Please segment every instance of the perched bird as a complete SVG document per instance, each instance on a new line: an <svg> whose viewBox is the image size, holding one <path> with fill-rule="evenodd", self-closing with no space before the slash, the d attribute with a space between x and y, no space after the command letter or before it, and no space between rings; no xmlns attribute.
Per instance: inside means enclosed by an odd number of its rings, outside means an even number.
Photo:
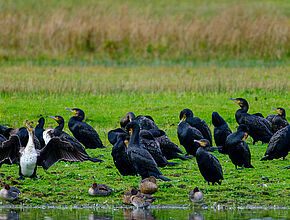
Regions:
<svg viewBox="0 0 290 220"><path fill-rule="evenodd" d="M50 131L45 133L50 135L49 136L50 138L54 137L58 137L62 141L70 143L70 145L76 149L77 150L87 155L87 159L92 162L102 162L104 161L97 158L91 157L87 154L87 153L85 149L79 141L75 138L63 131L64 125L64 120L62 116L47 116L54 119L58 124L58 126L53 129L47 129Z"/></svg>
<svg viewBox="0 0 290 220"><path fill-rule="evenodd" d="M123 135L125 134L129 135L128 133L121 128L116 128L118 129L110 130L108 133L108 141L113 145L115 145L116 141L117 142L119 135Z"/></svg>
<svg viewBox="0 0 290 220"><path fill-rule="evenodd" d="M111 194L112 190L109 186L102 184L93 183L92 187L88 190L89 195L94 196L107 196Z"/></svg>
<svg viewBox="0 0 290 220"><path fill-rule="evenodd" d="M214 185L216 181L220 186L221 184L221 180L223 180L223 173L221 165L217 158L212 154L205 150L205 148L209 147L210 145L209 141L206 139L202 139L200 140L196 140L194 141L200 144L200 146L196 153L196 159L200 172L204 178L208 183L208 185L211 181L212 185Z"/></svg>
<svg viewBox="0 0 290 220"><path fill-rule="evenodd" d="M248 127L242 124L238 127L237 131L231 134L227 137L225 145L228 152L229 157L237 170L237 166L244 168L244 167L249 168L254 168L251 164L251 153L249 148L245 140L247 138L248 132Z"/></svg>
<svg viewBox="0 0 290 220"><path fill-rule="evenodd" d="M153 193L157 192L158 188L157 181L155 177L154 176L150 176L150 177L143 179L139 184L139 191L140 189L141 193L148 194L155 194Z"/></svg>
<svg viewBox="0 0 290 220"><path fill-rule="evenodd" d="M272 125L272 129L273 133L275 133L279 130L289 125L288 121L286 119L286 113L285 109L281 108L282 107L275 108L271 107L278 113L278 115L274 115L272 114L267 116L266 119L270 121Z"/></svg>
<svg viewBox="0 0 290 220"><path fill-rule="evenodd" d="M259 140L263 142L268 143L273 134L271 130L271 125L269 121L267 119L247 113L249 108L248 102L245 99L241 98L235 98L237 99L230 98L230 100L232 100L238 104L241 108L242 109L237 110L235 114L235 116L236 120L239 125L242 124L246 125L249 129L249 134L253 139L253 144Z"/></svg>
<svg viewBox="0 0 290 220"><path fill-rule="evenodd" d="M40 117L42 118L39 118L38 123L35 128L35 135L39 141L41 146L42 149L45 145L45 143L43 139L43 132L45 131L44 127L45 121L44 117Z"/></svg>
<svg viewBox="0 0 290 220"><path fill-rule="evenodd" d="M199 144L196 142L193 141L203 139L203 136L201 132L196 128L191 126L189 123L185 122L180 122L177 129L178 138L180 143L185 149L187 153L187 155L191 155L195 156L196 154L197 149L199 148Z"/></svg>
<svg viewBox="0 0 290 220"><path fill-rule="evenodd" d="M211 147L212 145L212 135L210 130L206 122L202 119L198 117L193 117L193 112L189 109L183 109L180 113L179 117L180 119L179 125L182 121L183 121L187 122L190 126L194 127L200 131L203 137L203 138L208 140L210 144Z"/></svg>
<svg viewBox="0 0 290 220"><path fill-rule="evenodd" d="M225 148L225 144L227 136L231 134L232 132L225 120L216 112L213 112L212 115L212 123L214 126L214 138L216 145L217 147L218 145L218 150L220 153L227 154L227 149Z"/></svg>
<svg viewBox="0 0 290 220"><path fill-rule="evenodd" d="M27 129L29 134L29 139L27 144L25 148L21 147L20 144L16 144L4 145L0 148L0 162L8 161L12 164L14 160L19 161L19 179L24 179L24 177L36 178L37 165L42 166L46 170L54 164L59 161L71 161L82 162L88 159L88 155L84 154L73 147L69 142L61 141L60 138L51 138L48 142L45 147L40 150L36 149L33 140L34 133L32 125L27 125ZM17 143L16 137L18 141L20 143L18 136L11 136L16 139L12 143ZM46 135L46 130L43 134ZM48 140L45 137L44 140Z"/></svg>
<svg viewBox="0 0 290 220"><path fill-rule="evenodd" d="M7 184L5 184L4 188L0 190L0 198L7 201L13 201L18 198L19 194L21 193L19 189L15 187L11 187Z"/></svg>
<svg viewBox="0 0 290 220"><path fill-rule="evenodd" d="M163 130L159 129L151 129L149 130L148 130L158 142L159 142L162 153L166 158L168 160L174 159L177 158L182 160L186 160L190 158L180 154L183 154L183 152L176 144L171 141L170 140L167 135Z"/></svg>
<svg viewBox="0 0 290 220"><path fill-rule="evenodd" d="M112 150L111 154L113 158L113 161L120 174L124 176L129 175L137 175L136 169L134 167L127 153L127 146L129 142L130 137L129 134L125 133L121 133L117 138L116 142L113 147Z"/></svg>
<svg viewBox="0 0 290 220"><path fill-rule="evenodd" d="M262 158L261 161L265 160L269 160L278 159L282 157L284 161L285 158L288 154L290 150L290 125L287 126L279 130L274 134L270 140L269 144L265 153L265 157Z"/></svg>
<svg viewBox="0 0 290 220"><path fill-rule="evenodd" d="M203 192L196 187L192 190L191 191L189 195L189 200L192 202L201 202L203 200L204 196Z"/></svg>
<svg viewBox="0 0 290 220"><path fill-rule="evenodd" d="M137 122L133 121L133 122L128 123L126 127L126 130L128 130L130 135L131 135L127 150L130 160L131 160L134 167L138 173L142 178L142 179L146 178L150 176L155 176L155 177L165 181L171 181L171 180L163 176L151 154L145 149L141 147L139 134L140 132L140 128Z"/></svg>
<svg viewBox="0 0 290 220"><path fill-rule="evenodd" d="M140 130L146 130L155 129L159 129L158 127L151 116L146 116L140 115L136 117L134 113L133 112L129 112L120 120L120 124L121 128L125 129L126 125L130 122L134 121L137 122L140 127Z"/></svg>
<svg viewBox="0 0 290 220"><path fill-rule="evenodd" d="M85 114L83 110L76 108L70 109L66 108L66 110L71 111L74 115L75 116L71 117L68 123L68 126L70 130L73 134L76 139L80 142L87 148L95 149L96 148L105 148L96 130L88 124L87 123L83 121L85 117Z"/></svg>

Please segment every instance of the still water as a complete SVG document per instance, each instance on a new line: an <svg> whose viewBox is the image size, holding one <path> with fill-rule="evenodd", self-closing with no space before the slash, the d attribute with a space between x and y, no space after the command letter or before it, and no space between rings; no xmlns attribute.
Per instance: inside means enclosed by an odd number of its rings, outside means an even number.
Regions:
<svg viewBox="0 0 290 220"><path fill-rule="evenodd" d="M78 219L99 220L122 219L129 220L133 219L140 220L144 219L148 220L159 219L187 219L191 220L214 219L263 219L267 220L278 219L290 219L290 209L239 209L223 210L191 208L181 208L176 207L166 208L154 207L148 210L127 209L119 208L112 209L92 208L49 208L45 207L39 208L16 208L0 206L0 220L9 219L9 220L26 219L63 220Z"/></svg>

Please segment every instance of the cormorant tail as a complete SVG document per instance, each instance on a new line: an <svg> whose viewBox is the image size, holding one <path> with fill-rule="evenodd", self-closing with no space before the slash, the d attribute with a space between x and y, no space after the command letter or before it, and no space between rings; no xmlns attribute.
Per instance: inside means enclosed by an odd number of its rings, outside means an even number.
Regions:
<svg viewBox="0 0 290 220"><path fill-rule="evenodd" d="M157 178L162 180L165 181L172 181L172 180L161 175L160 174Z"/></svg>
<svg viewBox="0 0 290 220"><path fill-rule="evenodd" d="M274 158L269 155L268 155L264 157L259 161L270 160L274 160L272 159Z"/></svg>
<svg viewBox="0 0 290 220"><path fill-rule="evenodd" d="M88 157L88 160L92 162L104 162L104 161L97 158L92 157Z"/></svg>

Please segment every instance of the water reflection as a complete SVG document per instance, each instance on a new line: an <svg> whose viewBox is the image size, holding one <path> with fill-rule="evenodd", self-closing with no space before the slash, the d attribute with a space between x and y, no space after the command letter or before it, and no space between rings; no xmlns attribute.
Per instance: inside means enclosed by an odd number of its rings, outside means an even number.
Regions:
<svg viewBox="0 0 290 220"><path fill-rule="evenodd" d="M265 220L282 219L289 219L290 213L290 209L248 209L217 210L211 209L198 209L175 207L176 209L160 207L158 210L156 207L148 210L136 209L115 209L111 208L109 209L93 208L89 209L81 208L80 209L74 208L66 208L62 209L58 208L52 209L54 208L7 208L0 205L0 220L36 219L55 220L85 219L92 220L109 220L113 219L136 220L174 219L198 220L209 219L261 219Z"/></svg>

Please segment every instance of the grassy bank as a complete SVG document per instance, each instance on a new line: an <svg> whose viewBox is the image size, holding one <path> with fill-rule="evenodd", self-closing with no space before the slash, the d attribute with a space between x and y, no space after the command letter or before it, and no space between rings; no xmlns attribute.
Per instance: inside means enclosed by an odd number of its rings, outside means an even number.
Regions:
<svg viewBox="0 0 290 220"><path fill-rule="evenodd" d="M24 1L0 1L0 28L1 32L0 45L0 60L13 60L28 57L40 58L44 60L48 59L81 58L91 59L118 60L122 63L132 59L153 61L158 60L205 60L214 59L218 60L241 59L279 60L289 58L289 12L290 4L285 0L273 1L220 1L189 1L185 0L176 2L169 0L160 2L150 1L105 1L39 1L28 0Z"/></svg>
<svg viewBox="0 0 290 220"><path fill-rule="evenodd" d="M228 122L231 129L235 130L237 126L234 116L238 106L227 98L232 97L242 97L248 99L250 106L250 113L259 112L265 115L272 114L271 106L289 108L289 68L236 68L228 69L215 67L203 68L168 68L164 67L154 68L149 67L127 68L82 67L43 67L19 66L17 67L2 67L0 72L3 80L0 104L0 123L6 125L17 127L23 126L23 121L27 119L36 121L40 114L44 114L43 107L49 115L62 115L67 122L71 115L64 107L80 107L86 112L86 121L96 128L107 149L88 150L89 155L104 159L105 163L95 164L88 162L72 164L61 162L45 171L40 167L38 171L39 179L35 180L15 181L18 176L18 167L2 165L0 171L3 175L0 180L19 186L22 192L20 202L28 205L51 204L60 205L83 204L108 204L117 206L122 203L122 193L129 186L137 187L141 177L122 177L114 166L110 153L112 146L108 144L106 133L110 130L118 127L120 118L128 111L133 111L137 114L151 115L159 126L166 131L172 141L179 144L176 133L179 113L183 108L191 108L196 116L203 118L209 125L212 131L211 113L216 110ZM241 205L272 205L289 206L289 179L288 170L282 168L289 165L289 159L261 162L259 161L268 146L260 143L254 146L250 145L254 169L235 170L233 165L227 156L214 153L221 163L224 170L224 180L221 186L208 186L200 174L195 159L187 161L172 160L180 163L177 167L161 168L164 175L172 179L171 183L158 181L159 191L155 194L157 198L156 204L170 204L189 205L188 194L193 187L197 186L205 192L205 205L212 205L216 202L222 205L230 206ZM110 197L100 198L88 196L87 190L94 181L110 185L114 191ZM46 118L46 126L56 126L55 121ZM251 143L251 137L246 142ZM66 125L65 130L69 131Z"/></svg>

